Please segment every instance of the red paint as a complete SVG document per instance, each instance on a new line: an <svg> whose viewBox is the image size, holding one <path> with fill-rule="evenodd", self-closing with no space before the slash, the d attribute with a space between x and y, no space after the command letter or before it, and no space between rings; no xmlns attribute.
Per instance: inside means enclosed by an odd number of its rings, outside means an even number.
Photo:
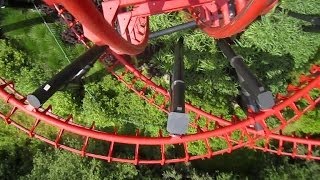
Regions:
<svg viewBox="0 0 320 180"><path fill-rule="evenodd" d="M277 134L278 130L282 130L290 123L296 121L304 114L313 109L320 102L320 96L313 100L308 93L315 88L320 89L320 66L312 66L310 76L301 76L299 86L288 85L289 95L281 95L273 109L257 114L250 114L247 119L239 121L235 116L232 121L211 114L189 104L186 104L186 111L195 114L195 119L190 124L190 128L196 129L196 133L178 137L163 136L161 130L157 137L140 136L139 129L136 134L131 136L125 135L118 135L116 130L112 133L102 132L95 129L93 123L91 127L86 127L72 122L72 116L65 119L51 113L51 107L44 109L34 109L26 103L25 97L16 92L12 83L8 83L0 78L0 98L13 107L7 115L0 112L0 117L9 125L13 125L30 136L45 142L57 148L64 149L81 155L105 160L109 162L115 161L136 164L159 164L163 165L168 163L185 162L197 159L209 158L213 156L231 152L236 149L247 147L293 157L320 160L319 156L311 152L320 146L320 141L286 136ZM54 3L62 3L86 28L86 36L98 43L110 45L114 49L124 53L133 54L141 52L144 48L148 31L148 19L129 12L128 19L117 21L122 22L120 34L110 25L116 18L123 17L125 12L118 14L110 10L111 17L104 18L94 7L92 3L88 0L77 1L55 0ZM240 12L236 18L231 19L227 16L226 0L218 0L216 4L198 4L202 14L194 17L201 17L213 22L215 28L207 26L201 23L201 28L216 38L227 36L241 31L248 25L260 14L272 8L277 1L267 1L263 0L255 1L236 0L236 10ZM122 56L110 51L117 60L112 66L105 68L139 96L166 113L170 97L168 91L155 84L152 79L145 76L125 60ZM194 2L188 1L189 5L183 5L182 1L162 1L166 5L161 8L146 9L150 14L159 13L175 10L180 10L182 6L187 7ZM83 137L83 146L79 149L66 146L60 141L65 132ZM108 152L104 154L97 154L86 151L91 139L110 143ZM40 122L48 126L58 127L59 131L54 141L38 134L36 130ZM118 158L115 154L113 147L118 144L125 144L135 147L131 159ZM160 153L158 159L142 159L139 155L141 146L157 147ZM185 156L168 159L165 148L173 144L180 145L184 148ZM34 118L33 126L28 128L14 120L14 116L17 110ZM112 3L105 7L117 8L129 5L142 5L151 2L144 0L125 0L116 2L116 6ZM191 155L187 147L192 143L201 141L205 145L206 151L198 155ZM76 22L70 22L62 15L65 10L56 7L60 15L74 32L82 43L89 47L83 35L76 32L73 27ZM210 138L219 138L226 143L227 147L214 151L210 146ZM279 126L272 128L268 127L266 123L267 118L272 116L276 117L281 122ZM295 114L291 119L285 119L281 113L287 108L291 108ZM256 131L249 127L256 122L262 123L265 131ZM302 110L297 107L296 101L304 99L310 104ZM126 69L125 73L118 74L113 70L117 66L122 66ZM298 154L298 146L305 146L308 151L303 154ZM200 118L204 118L206 122L205 127L199 127L197 122ZM279 141L278 146L271 149L269 144L272 140ZM265 140L264 148L254 144L261 139ZM145 95L146 89L154 90L154 94L150 97ZM231 134L237 131L240 135L240 139L233 139ZM292 144L292 151L290 152L284 148L284 144ZM144 87L136 90L137 81L144 83ZM216 12L219 8L223 12L223 17L218 17ZM160 103L154 100L161 95L165 100ZM124 78L125 74L131 74L132 79ZM209 124L214 124L213 128L209 129ZM49 4L54 0L47 0ZM193 4L191 8L197 9ZM105 12L105 16L109 14Z"/></svg>

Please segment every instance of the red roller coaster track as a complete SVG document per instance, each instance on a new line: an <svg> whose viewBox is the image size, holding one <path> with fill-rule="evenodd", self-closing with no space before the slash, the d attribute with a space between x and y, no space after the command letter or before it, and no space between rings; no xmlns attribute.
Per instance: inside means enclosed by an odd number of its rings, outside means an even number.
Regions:
<svg viewBox="0 0 320 180"><path fill-rule="evenodd" d="M124 135L119 135L116 130L112 132L103 132L95 129L94 125L87 127L74 123L72 115L67 118L59 117L51 112L51 105L46 109L34 108L28 104L25 97L15 91L13 83L0 79L0 97L12 108L7 112L0 112L0 116L6 123L14 126L26 133L57 148L64 149L81 155L105 160L131 163L136 164L162 164L180 162L186 162L191 160L207 158L232 151L243 147L247 147L293 157L319 160L320 156L317 152L320 146L320 141L304 138L282 135L281 131L289 124L299 119L302 115L316 107L320 100L320 92L315 95L314 90L320 90L320 67L312 66L309 75L300 76L300 82L297 86L289 85L286 95L278 96L276 105L272 109L262 112L248 115L246 119L239 120L236 116L231 121L208 113L190 104L186 104L186 111L193 116L189 126L189 134L179 137L165 136L160 129L158 137L152 137L141 135L139 129L134 136ZM151 78L144 75L120 55L113 51L129 54L136 54L142 51L146 45L148 33L148 16L160 13L188 9L195 18L201 28L207 33L215 38L221 38L233 35L241 31L257 17L273 7L276 1L261 0L257 1L235 0L237 15L230 20L227 0L203 0L192 3L194 1L167 1L163 0L153 1L138 0L118 1L106 1L103 6L111 11L102 15L89 0L75 1L54 0L53 3L60 3L65 7L55 6L59 14L63 18L82 43L89 47L84 40L85 36L96 43L110 46L112 50L108 49L100 59L103 64L106 56L112 56L116 61L111 65L106 66L106 70L112 74L140 97L167 114L167 108L169 103L170 95L165 89L153 82ZM67 133L83 137L83 142L80 148L71 147L63 143L63 138ZM55 138L49 138L36 131L40 124L55 127L59 129ZM91 151L88 147L92 141L108 143L108 151L102 154ZM126 158L116 155L115 147L119 145L132 147L132 156ZM180 157L169 157L167 150L172 145L182 147L184 155ZM148 157L140 156L144 147L156 148L159 152L156 156ZM206 150L198 154L193 154L189 149L194 143L201 144ZM80 34L72 28L79 22L85 27L85 34ZM71 22L63 16L67 9L78 21ZM15 116L21 112L31 117L22 121ZM213 147L211 143L218 140L226 145L220 148ZM258 131L250 127L257 122L262 125L263 130ZM277 126L272 126L267 123L269 118L275 119L279 122ZM118 7L135 6L131 11L118 10ZM292 111L294 115L288 118L283 115L288 110ZM120 74L115 71L115 67L122 67L125 71ZM303 107L298 106L298 102L302 100L308 103ZM114 31L115 24L120 24L120 31ZM163 101L159 102L154 99L162 96ZM222 12L223 16L217 15L218 9ZM205 121L204 125L200 123L200 119ZM143 87L136 85L143 83ZM148 90L153 93L147 95ZM126 21L121 22L124 16ZM95 24L101 24L97 28ZM129 74L131 78L126 78ZM108 16L111 12L112 16Z"/></svg>

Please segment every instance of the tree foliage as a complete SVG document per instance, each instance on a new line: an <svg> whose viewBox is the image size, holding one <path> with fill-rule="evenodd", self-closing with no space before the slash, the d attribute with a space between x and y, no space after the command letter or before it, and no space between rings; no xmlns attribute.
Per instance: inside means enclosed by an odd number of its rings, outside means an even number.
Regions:
<svg viewBox="0 0 320 180"><path fill-rule="evenodd" d="M133 165L121 164L107 164L103 162L97 160L93 160L85 158L82 158L77 155L62 151L57 150L55 151L50 150L46 152L48 153L38 152L35 156L33 161L34 167L30 174L21 179L53 179L51 180L60 179L88 179L92 180L107 179L133 179L138 173L136 169Z"/></svg>
<svg viewBox="0 0 320 180"><path fill-rule="evenodd" d="M82 116L83 121L90 124L93 121L95 121L97 126L102 128L107 127L113 127L115 126L121 128L118 130L126 130L130 132L135 132L136 128L144 129L155 136L158 132L156 127L161 128L163 125L166 118L164 114L138 97L134 93L129 91L128 89L118 82L110 75L106 75L100 82L88 83L86 84L85 89L86 94L83 100L82 108L84 109ZM129 129L125 128L127 123L132 125Z"/></svg>
<svg viewBox="0 0 320 180"><path fill-rule="evenodd" d="M28 140L26 136L19 133L14 129L1 125L0 150L0 179L165 179L299 179L318 179L320 165L314 162L308 162L268 155L247 150L212 158L211 160L190 163L161 166L136 166L127 164L113 163L109 164L102 161L85 158L66 152L49 148L44 148L36 141ZM238 90L236 79L232 75L232 68L228 62L217 49L215 41L199 30L189 30L158 38L151 41L150 50L137 58L137 65L145 74L157 76L152 79L163 87L169 88L168 78L171 72L174 56L173 49L177 39L183 35L185 42L185 51L184 56L186 68L187 100L207 111L213 111L215 115L222 115L227 118L235 112L244 116L243 112L234 106ZM242 55L252 70L273 93L284 92L288 83L295 81L298 74L307 72L311 63L320 62L319 52L320 40L319 34L306 33L302 31L302 26L309 24L288 16L285 12L274 11L255 22L241 35L234 46L237 52ZM47 103L53 105L53 112L63 117L74 114L76 122L89 125L95 120L97 129L108 130L118 127L121 134L134 134L136 129L142 129L142 134L156 136L159 129L165 129L166 115L139 98L109 74L103 74L97 78L85 79L85 85L80 93L75 93L67 87L54 95ZM69 60L83 52L85 48L78 46L69 46L62 43L60 38L54 39L46 26L40 24L32 27L25 27L4 33L6 39L0 39L0 76L16 81L16 88L24 94L30 93L42 83L65 66ZM289 134L319 136L319 109L302 117L300 121L289 126L284 133ZM150 23L152 31L169 27L191 19L184 13L170 13L172 14L153 16ZM315 14L319 14L319 0L282 0L280 6L297 12ZM1 17L1 25L6 25L22 20L39 16L30 10L5 9L0 11ZM202 153L205 149L203 143L195 143L188 147L192 154ZM61 24L56 22L48 25L54 36L58 37L62 30ZM225 142L220 139L212 139L211 146L217 149L227 146ZM103 145L96 143L91 148L104 149ZM92 71L101 70L102 66L95 66ZM65 140L72 145L77 144L73 141ZM124 70L119 68L116 72L120 73ZM123 149L121 153L126 153L126 149ZM154 151L146 151L151 155Z"/></svg>
<svg viewBox="0 0 320 180"><path fill-rule="evenodd" d="M1 76L6 77L4 78L12 79L21 73L21 69L25 67L30 65L30 64L27 57L25 53L18 49L14 47L11 43L4 39L0 39L0 62Z"/></svg>

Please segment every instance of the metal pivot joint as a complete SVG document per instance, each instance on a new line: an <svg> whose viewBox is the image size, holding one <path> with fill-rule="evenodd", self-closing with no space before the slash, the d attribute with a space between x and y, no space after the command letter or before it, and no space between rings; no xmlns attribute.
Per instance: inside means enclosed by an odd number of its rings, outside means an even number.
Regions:
<svg viewBox="0 0 320 180"><path fill-rule="evenodd" d="M220 49L230 62L231 66L235 69L242 92L242 93L246 98L247 99L246 104L255 112L259 112L257 111L271 109L275 104L274 99L271 92L266 90L263 85L259 82L256 76L252 73L248 67L244 62L243 57L237 55L226 41L227 40L221 39L223 40L218 40L217 43Z"/></svg>
<svg viewBox="0 0 320 180"><path fill-rule="evenodd" d="M175 48L175 59L173 71L171 79L171 102L170 111L168 119L167 128L168 132L173 135L181 135L186 133L187 131L189 121L189 117L188 116L185 112L185 90L184 73L183 50L183 40L184 39L180 38Z"/></svg>
<svg viewBox="0 0 320 180"><path fill-rule="evenodd" d="M88 71L88 67L92 66L97 59L105 52L106 46L93 46L93 47L83 54L53 77L37 89L31 94L26 97L28 101L33 107L38 108L43 104L58 91L62 87L67 84L72 80L76 78L80 78Z"/></svg>

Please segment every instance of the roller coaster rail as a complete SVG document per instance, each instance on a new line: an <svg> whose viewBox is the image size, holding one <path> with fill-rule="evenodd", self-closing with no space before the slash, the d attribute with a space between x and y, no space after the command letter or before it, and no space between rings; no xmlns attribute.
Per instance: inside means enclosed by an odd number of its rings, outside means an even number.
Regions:
<svg viewBox="0 0 320 180"><path fill-rule="evenodd" d="M320 160L320 156L318 152L320 145L320 140L283 135L281 131L291 123L297 121L304 114L314 109L320 100L320 93L314 95L313 90L320 90L320 66L312 65L309 75L301 75L299 84L295 86L291 85L288 86L286 95L277 95L276 105L271 109L257 113L249 113L246 119L240 119L234 116L231 121L222 117L218 117L186 102L186 112L190 114L192 119L189 125L189 134L178 137L171 137L160 130L157 137L144 136L138 129L133 136L119 134L116 129L112 132L104 132L96 129L94 123L89 127L74 123L72 114L65 119L52 113L52 107L42 108L34 108L27 102L26 97L16 91L13 83L0 78L0 98L12 108L7 112L0 112L0 117L7 123L16 127L30 136L45 142L57 148L64 149L84 156L101 159L111 162L123 162L135 164L159 164L163 165L168 163L185 162L197 159L210 158L217 155L228 153L240 148L246 147L287 156L309 159ZM59 0L50 2L60 3L64 6L54 5L60 15L82 43L89 48L88 39L99 45L107 45L111 47L100 58L100 62L106 66L106 71L112 74L129 89L146 101L165 113L169 113L170 94L167 90L153 82L151 77L145 76L135 67L126 60L122 54L137 54L143 50L147 42L148 30L147 26L142 27L140 22L146 26L148 16L169 11L165 9L161 10L149 8L150 12L139 12L141 8L151 4L147 1L142 0L130 1L107 1L103 8L109 7L114 8L131 5L137 5L137 8L129 12L114 11L114 15L103 17L98 10L94 9L93 4L86 0L81 3L76 4L77 1L69 1ZM183 2L160 1L154 1L160 3L172 10L180 10L187 7L201 29L214 38L228 37L242 31L248 25L258 16L265 13L275 5L276 1L253 1L238 0L235 8L237 13L234 18L229 18L230 13L228 7L221 5L223 16L219 17L212 10L212 4L205 0L199 1L201 4L187 4L182 7ZM79 135L83 139L82 148L71 147L63 143L63 139L66 134ZM42 135L37 131L39 124L58 128L57 136L53 139ZM108 143L108 151L103 154L98 154L87 149L91 141ZM126 158L116 155L115 148L119 145L124 145L132 148L132 156ZM128 17L126 21L128 26L120 27L120 34L112 29L110 24L114 24L115 18ZM184 155L180 157L169 157L167 150L172 145L182 147ZM144 147L156 148L158 151L157 158L145 157L141 154ZM195 155L187 148L194 143L202 143L206 151ZM33 122L28 119L22 124L15 116L21 112L33 118ZM219 149L212 147L210 143L216 140L222 141L227 145ZM80 34L73 28L79 23L84 26L84 34ZM269 125L267 121L272 117L277 119L279 123L276 127ZM63 15L67 10L76 17L72 22ZM263 130L256 130L251 126L257 122L262 125ZM86 16L91 13L98 15L93 21L89 21ZM290 110L295 114L289 118L284 116L285 111ZM92 23L101 22L101 28L92 29ZM115 60L112 64L105 65L107 60L110 56ZM306 106L302 107L298 105L301 100L308 102ZM114 70L119 66L125 70L120 73ZM110 36L103 33L106 29L115 36ZM215 24L218 18L223 19L222 24ZM82 12L85 6L89 7L88 13ZM205 16L207 10L211 12L211 17ZM142 36L137 39L133 39L142 32ZM136 27L130 29L130 22ZM142 88L138 86L138 82L143 84ZM124 46L119 46L119 42L123 42ZM199 123L204 119L205 125ZM159 96L162 102L156 101ZM136 31L141 27L143 31ZM194 13L196 9L200 14ZM220 0L216 3L227 1ZM129 74L131 79L126 78ZM207 25L208 21L212 24Z"/></svg>

